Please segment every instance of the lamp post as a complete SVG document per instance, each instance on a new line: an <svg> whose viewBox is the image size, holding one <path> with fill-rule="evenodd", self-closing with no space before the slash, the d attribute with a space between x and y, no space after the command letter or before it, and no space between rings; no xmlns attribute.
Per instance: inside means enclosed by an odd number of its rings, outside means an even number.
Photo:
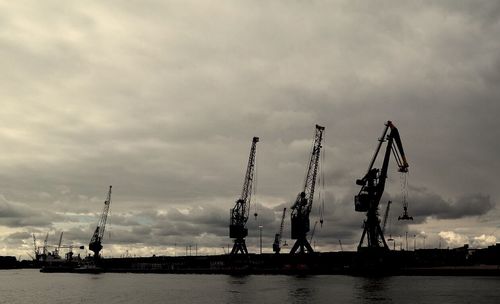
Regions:
<svg viewBox="0 0 500 304"><path fill-rule="evenodd" d="M261 225L259 225L258 228L259 228L260 244L260 254L262 254L262 230L263 226Z"/></svg>
<svg viewBox="0 0 500 304"><path fill-rule="evenodd" d="M406 246L406 251L408 251L408 232L405 232Z"/></svg>

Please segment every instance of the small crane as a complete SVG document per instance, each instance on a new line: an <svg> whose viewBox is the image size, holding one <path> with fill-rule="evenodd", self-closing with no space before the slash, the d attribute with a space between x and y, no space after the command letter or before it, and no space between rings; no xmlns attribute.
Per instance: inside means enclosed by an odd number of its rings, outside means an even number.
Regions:
<svg viewBox="0 0 500 304"><path fill-rule="evenodd" d="M31 235L33 236L33 240L34 250L35 260L38 261L40 257L39 249L37 247L36 237L34 233Z"/></svg>
<svg viewBox="0 0 500 304"><path fill-rule="evenodd" d="M231 253L232 255L240 253L245 255L249 254L245 242L245 238L248 234L248 230L246 224L249 217L251 196L254 177L256 150L256 145L259 141L259 137L253 137L250 153L247 166L247 169L244 180L243 189L240 197L236 202L234 208L230 209L230 219L229 232L230 238L234 238L234 245Z"/></svg>
<svg viewBox="0 0 500 304"><path fill-rule="evenodd" d="M96 228L92 237L89 244L89 248L94 254L94 259L97 260L100 258L100 252L103 248L102 244L102 240L104 235L105 228L109 210L111 201L111 196L112 186L109 186L109 189L106 200L104 202L104 206Z"/></svg>
<svg viewBox="0 0 500 304"><path fill-rule="evenodd" d="M307 239L307 234L310 229L310 225L309 216L311 211L313 200L316 180L319 164L322 138L323 136L324 127L316 125L315 130L315 134L309 164L303 189L298 195L295 202L292 207L291 218L291 238L296 240L289 254L299 253L303 254L307 252L312 254L314 251Z"/></svg>
<svg viewBox="0 0 500 304"><path fill-rule="evenodd" d="M59 256L59 253L61 246L63 236L63 232L61 232L58 245L56 248L54 254L55 252L55 255Z"/></svg>
<svg viewBox="0 0 500 304"><path fill-rule="evenodd" d="M47 242L49 239L49 235L48 231L46 237L45 235L45 240L43 240L43 245L42 254L45 256L47 256Z"/></svg>
<svg viewBox="0 0 500 304"><path fill-rule="evenodd" d="M283 209L279 232L275 234L275 239L273 245L273 251L277 254L279 254L281 249L281 241L283 233L284 223L286 212L286 208Z"/></svg>
<svg viewBox="0 0 500 304"><path fill-rule="evenodd" d="M369 165L368 170L363 178L356 180L356 184L362 187L359 192L355 197L355 211L360 212L366 212L366 219L363 226L364 228L358 247L359 251L362 247L366 235L367 238L367 248L375 249L378 248L389 249L385 240L380 223L378 212L378 208L385 186L390 156L392 151L398 166L398 171L402 173L407 173L409 166L406 159L398 129L389 120L386 124L372 159ZM373 168L376 159L382 144L387 141L386 151L385 152L381 169Z"/></svg>

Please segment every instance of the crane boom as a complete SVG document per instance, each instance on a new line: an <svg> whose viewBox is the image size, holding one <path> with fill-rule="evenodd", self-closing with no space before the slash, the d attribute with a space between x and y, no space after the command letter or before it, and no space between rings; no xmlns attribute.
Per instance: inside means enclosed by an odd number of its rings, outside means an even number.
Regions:
<svg viewBox="0 0 500 304"><path fill-rule="evenodd" d="M238 254L236 253L249 254L245 242L245 238L248 234L248 229L246 228L246 224L249 217L251 195L255 171L256 145L259 141L259 137L253 137L245 176L241 196L236 202L234 207L230 211L230 238L234 238L234 245L231 254Z"/></svg>
<svg viewBox="0 0 500 304"><path fill-rule="evenodd" d="M383 234L383 230L380 226L380 221L378 215L378 207L385 188L388 168L391 152L393 154L398 166L398 171L404 173L408 173L408 165L399 133L398 129L389 120L385 125L383 132L373 156L370 162L367 172L363 178L356 180L356 184L361 186L360 192L355 197L355 211L360 212L366 212L366 219L364 222L364 228L358 248L360 249L364 241L365 236L367 236L368 248L383 248L389 250ZM381 168L379 169L373 167L381 147L384 142L388 142L385 152Z"/></svg>
<svg viewBox="0 0 500 304"><path fill-rule="evenodd" d="M106 200L104 202L104 206L96 228L92 237L89 244L89 249L94 252L94 258L99 260L99 254L102 248L103 248L102 244L102 240L104 235L105 228L109 210L111 201L111 196L112 186L109 186L109 189Z"/></svg>
<svg viewBox="0 0 500 304"><path fill-rule="evenodd" d="M310 229L309 214L310 214L313 202L316 179L319 165L322 138L323 136L324 127L317 125L316 124L314 140L309 163L304 184L303 191L299 193L292 207L291 220L292 227L291 232L291 238L297 240L290 252L292 254L297 253L314 252L306 237Z"/></svg>
<svg viewBox="0 0 500 304"><path fill-rule="evenodd" d="M286 208L284 208L283 211L281 219L279 232L275 234L275 239L273 245L273 250L276 254L280 254L282 236L283 234L284 223L286 212Z"/></svg>

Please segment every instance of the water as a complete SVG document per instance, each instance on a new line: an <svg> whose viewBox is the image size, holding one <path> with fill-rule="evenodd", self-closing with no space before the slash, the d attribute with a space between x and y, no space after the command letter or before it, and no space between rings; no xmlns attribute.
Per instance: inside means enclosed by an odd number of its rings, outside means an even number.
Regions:
<svg viewBox="0 0 500 304"><path fill-rule="evenodd" d="M368 278L344 276L310 276L306 277L286 276L265 276L189 275L149 274L86 274L40 273L36 270L22 269L24 270L0 270L0 303L18 304L23 303L55 304L60 303L174 303L178 304L195 303L236 303L240 304L253 303L421 303L500 303L500 277L402 277Z"/></svg>

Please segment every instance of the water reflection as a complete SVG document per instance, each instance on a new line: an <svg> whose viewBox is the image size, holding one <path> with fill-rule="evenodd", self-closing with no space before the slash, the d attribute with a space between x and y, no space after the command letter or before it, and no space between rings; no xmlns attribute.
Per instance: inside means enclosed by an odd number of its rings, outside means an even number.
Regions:
<svg viewBox="0 0 500 304"><path fill-rule="evenodd" d="M227 285L226 294L227 294L225 303L247 303L248 300L246 292L248 281L249 283L250 277L248 276L236 276L232 275L226 277L227 282L226 287Z"/></svg>
<svg viewBox="0 0 500 304"><path fill-rule="evenodd" d="M359 302L364 303L370 303L374 302L385 303L392 303L392 299L390 295L390 287L392 284L393 278L389 277L358 277L355 283L354 287L355 297Z"/></svg>
<svg viewBox="0 0 500 304"><path fill-rule="evenodd" d="M297 303L299 304L304 303L316 303L317 292L317 288L315 285L316 280L312 277L302 276L304 277L288 277L287 284L285 285L288 289L288 303Z"/></svg>

